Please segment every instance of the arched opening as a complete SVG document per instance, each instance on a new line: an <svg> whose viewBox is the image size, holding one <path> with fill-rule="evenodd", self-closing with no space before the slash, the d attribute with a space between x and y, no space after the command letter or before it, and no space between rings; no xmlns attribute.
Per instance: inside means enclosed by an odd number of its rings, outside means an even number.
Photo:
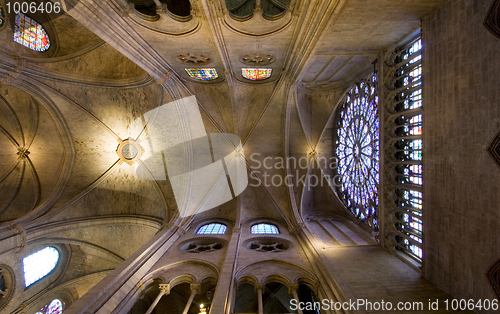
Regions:
<svg viewBox="0 0 500 314"><path fill-rule="evenodd" d="M290 1L291 0L262 0L262 9L265 16L270 17L276 17L283 13L286 9Z"/></svg>
<svg viewBox="0 0 500 314"><path fill-rule="evenodd" d="M187 17L191 15L191 5L189 0L161 0L162 3L165 3L169 12L174 14L175 15L183 17Z"/></svg>
<svg viewBox="0 0 500 314"><path fill-rule="evenodd" d="M270 282L265 285L262 297L263 301L263 307L264 313L299 313L295 310L292 310L291 306L292 302L290 301L295 298L291 295L290 296L288 289L284 284L277 282Z"/></svg>
<svg viewBox="0 0 500 314"><path fill-rule="evenodd" d="M182 314L187 308L187 314L199 314L201 308L205 309L206 313L209 313L213 296L215 292L216 282L214 278L208 278L200 284L193 284L185 282L176 285L168 291L162 290L158 280L148 289L144 295L140 297L128 314L145 314L152 305L154 307L150 314L161 314L165 313L176 314ZM155 300L161 295L159 300L155 305Z"/></svg>
<svg viewBox="0 0 500 314"><path fill-rule="evenodd" d="M134 6L135 10L139 13L140 16L149 20L154 20L159 19L159 16L156 11L157 10L157 6L154 0L129 0Z"/></svg>
<svg viewBox="0 0 500 314"><path fill-rule="evenodd" d="M300 302L304 302L304 304L310 304L312 305L314 309L306 309L302 310L303 314L319 314L321 313L320 308L322 307L318 304L321 303L321 302L314 292L308 285L304 284L300 284L299 286L298 293L299 300Z"/></svg>
<svg viewBox="0 0 500 314"><path fill-rule="evenodd" d="M258 296L253 285L249 283L241 283L237 288L235 302L234 313L258 313Z"/></svg>

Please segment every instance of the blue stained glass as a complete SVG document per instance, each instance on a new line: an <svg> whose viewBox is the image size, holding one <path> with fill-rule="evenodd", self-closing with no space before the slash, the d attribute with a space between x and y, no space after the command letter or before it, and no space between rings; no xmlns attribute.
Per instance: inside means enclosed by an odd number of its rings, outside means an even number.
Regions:
<svg viewBox="0 0 500 314"><path fill-rule="evenodd" d="M227 228L226 225L218 223L211 223L209 224L203 225L202 227L198 229L197 234L225 234Z"/></svg>
<svg viewBox="0 0 500 314"><path fill-rule="evenodd" d="M252 226L251 229L251 233L254 234L279 234L278 228L275 225L262 223L261 224L257 224Z"/></svg>
<svg viewBox="0 0 500 314"><path fill-rule="evenodd" d="M337 127L338 140L336 150L339 161L338 173L342 178L341 185L338 189L339 195L348 209L357 217L363 220L372 227L377 227L377 210L378 200L379 170L379 130L377 84L376 75L372 75L369 79L354 86L347 92L340 109Z"/></svg>
<svg viewBox="0 0 500 314"><path fill-rule="evenodd" d="M3 9L1 6L2 5L0 2L0 28L1 28L4 22Z"/></svg>
<svg viewBox="0 0 500 314"><path fill-rule="evenodd" d="M188 73L191 78L199 80L213 80L218 78L218 74L215 68L187 68L184 70Z"/></svg>
<svg viewBox="0 0 500 314"><path fill-rule="evenodd" d="M62 312L63 304L60 300L56 299L49 304L46 314L61 314Z"/></svg>

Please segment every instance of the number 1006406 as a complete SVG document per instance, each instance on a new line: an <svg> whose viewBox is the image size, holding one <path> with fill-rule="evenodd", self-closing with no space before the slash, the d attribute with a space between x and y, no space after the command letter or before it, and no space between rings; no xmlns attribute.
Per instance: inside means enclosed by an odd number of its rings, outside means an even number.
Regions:
<svg viewBox="0 0 500 314"><path fill-rule="evenodd" d="M17 14L21 13L25 14L32 13L32 14L39 13L60 13L62 9L60 2L53 2L47 1L42 3L34 2L6 2L6 10L9 14L13 12Z"/></svg>

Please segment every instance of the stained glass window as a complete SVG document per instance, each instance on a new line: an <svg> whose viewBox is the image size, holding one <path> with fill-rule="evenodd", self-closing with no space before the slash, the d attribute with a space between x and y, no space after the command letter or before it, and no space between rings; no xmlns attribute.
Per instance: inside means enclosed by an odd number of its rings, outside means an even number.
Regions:
<svg viewBox="0 0 500 314"><path fill-rule="evenodd" d="M247 79L252 80L262 80L266 79L270 77L272 73L272 69L270 68L242 68L242 76Z"/></svg>
<svg viewBox="0 0 500 314"><path fill-rule="evenodd" d="M0 30L3 27L4 23L4 10L2 6L2 4L0 1Z"/></svg>
<svg viewBox="0 0 500 314"><path fill-rule="evenodd" d="M64 304L61 300L57 299L53 299L50 304L46 305L42 308L35 314L61 314L63 311Z"/></svg>
<svg viewBox="0 0 500 314"><path fill-rule="evenodd" d="M191 78L199 80L213 80L218 78L218 76L217 72L215 68L185 68L186 72L188 73Z"/></svg>
<svg viewBox="0 0 500 314"><path fill-rule="evenodd" d="M46 312L46 314L60 314L62 313L63 305L61 301L57 299L55 299L50 303Z"/></svg>
<svg viewBox="0 0 500 314"><path fill-rule="evenodd" d="M41 52L45 51L50 48L50 43L49 38L47 34L42 25L37 22L31 18L21 13L18 13L15 18L14 37L14 41L15 41L33 50Z"/></svg>
<svg viewBox="0 0 500 314"><path fill-rule="evenodd" d="M422 84L421 80L422 72L422 58L421 54L422 44L420 38L397 54L394 63L398 65L394 75L393 89L397 91L393 99L388 99L393 105L393 113L399 114L394 121L395 128L394 135L397 139L394 143L394 156L398 163L395 167L395 175L394 179L398 187L395 191L397 198L395 202L399 209L395 214L397 221L395 225L401 234L396 237L400 249L404 250L418 259L422 259L422 196L421 187L423 182L422 175L422 117Z"/></svg>
<svg viewBox="0 0 500 314"><path fill-rule="evenodd" d="M56 266L58 262L59 258L59 254L58 250L53 247L47 247L39 251L24 258L23 263L25 286L27 287L44 277L52 271Z"/></svg>
<svg viewBox="0 0 500 314"><path fill-rule="evenodd" d="M375 74L364 81L353 85L346 94L340 107L337 119L337 132L336 153L339 159L339 165L337 169L340 180L337 189L339 195L346 207L357 217L372 227L377 227L377 220L379 173L379 130L377 84L377 75Z"/></svg>
<svg viewBox="0 0 500 314"><path fill-rule="evenodd" d="M226 225L218 223L211 223L209 224L203 225L202 227L198 229L197 234L225 234L227 228Z"/></svg>
<svg viewBox="0 0 500 314"><path fill-rule="evenodd" d="M252 226L251 229L251 233L254 234L279 234L278 228L274 225L270 224L262 223L261 224L257 224Z"/></svg>

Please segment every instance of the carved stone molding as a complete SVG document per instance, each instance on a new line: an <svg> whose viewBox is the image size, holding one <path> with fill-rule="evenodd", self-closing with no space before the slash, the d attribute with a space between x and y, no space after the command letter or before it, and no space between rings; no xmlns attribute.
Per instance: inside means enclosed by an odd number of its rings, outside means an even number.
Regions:
<svg viewBox="0 0 500 314"><path fill-rule="evenodd" d="M494 160L496 164L500 167L500 131L495 137L487 149L487 150L490 155Z"/></svg>
<svg viewBox="0 0 500 314"><path fill-rule="evenodd" d="M494 0L490 8L484 21L484 26L494 35L499 38L500 38L500 0Z"/></svg>
<svg viewBox="0 0 500 314"><path fill-rule="evenodd" d="M21 225L13 223L12 222L9 226L15 233L17 237L18 243L18 248L16 249L16 253L20 252L26 245L26 231Z"/></svg>
<svg viewBox="0 0 500 314"><path fill-rule="evenodd" d="M489 281L498 299L500 299L500 260L499 260L493 264L488 270L486 275L487 275Z"/></svg>
<svg viewBox="0 0 500 314"><path fill-rule="evenodd" d="M272 253L281 252L290 249L290 243L286 240L280 238L270 237L260 237L254 238L249 240L245 242L245 246L249 249L259 252L268 253Z"/></svg>

